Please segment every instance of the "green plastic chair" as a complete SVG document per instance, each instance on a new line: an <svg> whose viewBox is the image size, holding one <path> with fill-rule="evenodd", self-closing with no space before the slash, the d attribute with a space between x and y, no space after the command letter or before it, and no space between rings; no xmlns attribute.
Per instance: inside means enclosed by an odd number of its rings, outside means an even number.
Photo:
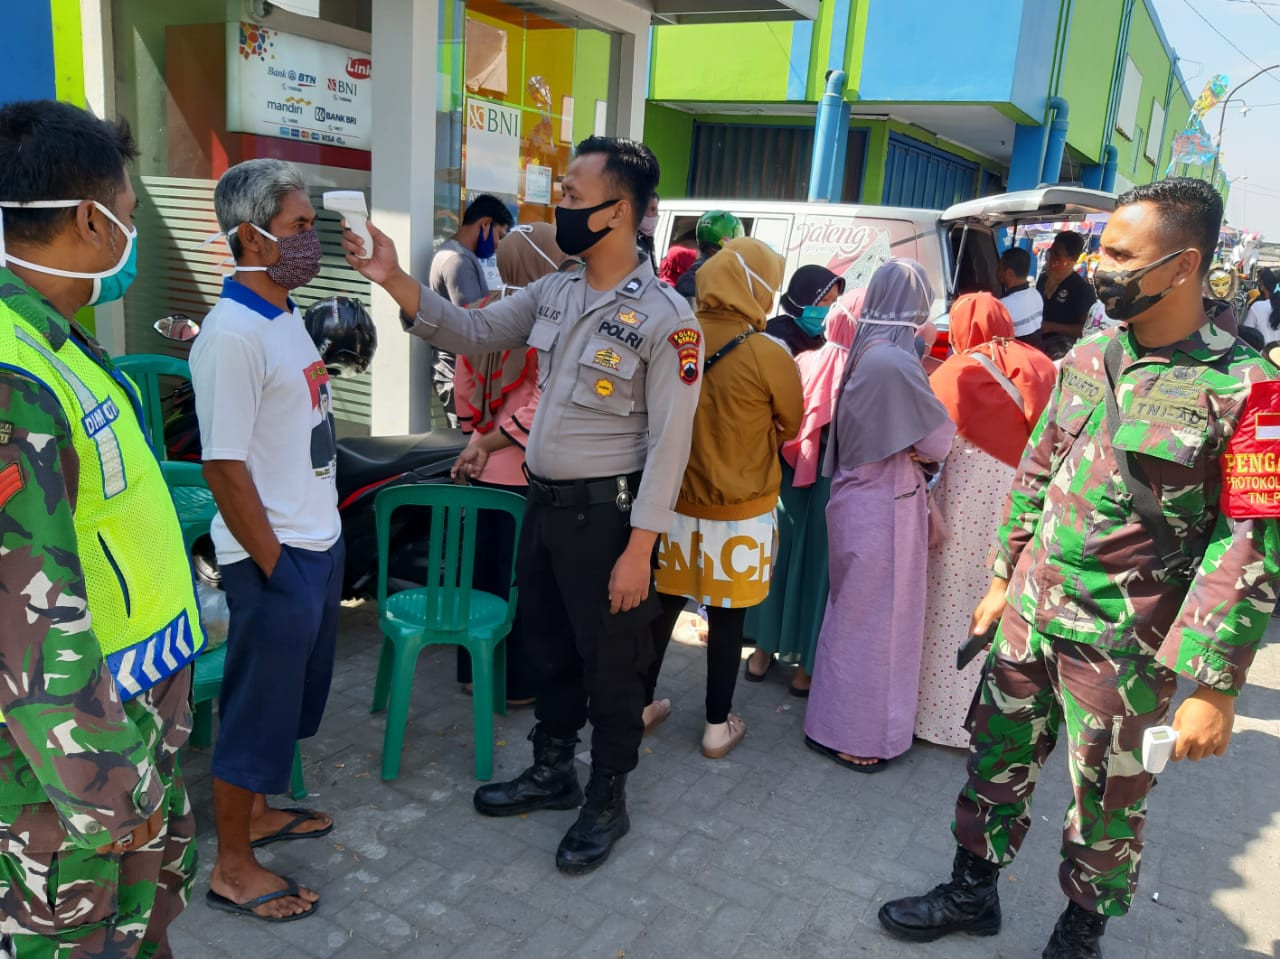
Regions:
<svg viewBox="0 0 1280 959"><path fill-rule="evenodd" d="M499 510L514 518L517 543L526 502L520 495L502 490L444 484L397 486L377 493L374 506L379 554L378 591L379 624L384 635L371 712L388 709L381 777L390 781L398 777L410 697L418 658L424 647L434 644L460 645L469 652L472 663L476 777L483 781L493 777L493 712L506 713L506 638L513 624L517 593L514 581L506 598L472 588L477 513L484 510ZM390 525L394 511L404 506L430 507L426 587L403 590L387 596Z"/></svg>
<svg viewBox="0 0 1280 959"><path fill-rule="evenodd" d="M217 511L216 504L204 478L201 464L197 463L164 460L160 462L161 471L172 496L182 531L185 546L189 555L197 539L209 533L212 521Z"/></svg>
<svg viewBox="0 0 1280 959"><path fill-rule="evenodd" d="M187 361L163 354L130 354L112 358L113 364L132 379L138 389L146 420L145 427L160 460L166 459L166 449L164 441L164 412L161 398L160 377L179 378L188 382L192 379Z"/></svg>
<svg viewBox="0 0 1280 959"><path fill-rule="evenodd" d="M192 682L192 695L194 718L190 742L194 746L208 747L212 740L212 707L220 691L225 663L226 649L224 645L198 656L195 661ZM308 794L304 781L299 747L296 742L291 773L291 795L298 800L304 799Z"/></svg>

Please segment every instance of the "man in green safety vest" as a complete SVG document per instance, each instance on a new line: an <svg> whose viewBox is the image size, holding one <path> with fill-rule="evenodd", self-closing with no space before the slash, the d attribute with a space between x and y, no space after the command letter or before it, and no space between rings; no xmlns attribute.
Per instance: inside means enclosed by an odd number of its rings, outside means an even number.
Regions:
<svg viewBox="0 0 1280 959"><path fill-rule="evenodd" d="M132 219L137 203L125 166L137 153L128 129L65 103L32 100L0 107L0 953L25 958L171 956L165 930L187 902L195 865L194 822L176 755L191 730L189 664L204 644L191 572L175 510L146 434L138 392L74 318L80 308L121 298L136 270L137 238Z"/></svg>

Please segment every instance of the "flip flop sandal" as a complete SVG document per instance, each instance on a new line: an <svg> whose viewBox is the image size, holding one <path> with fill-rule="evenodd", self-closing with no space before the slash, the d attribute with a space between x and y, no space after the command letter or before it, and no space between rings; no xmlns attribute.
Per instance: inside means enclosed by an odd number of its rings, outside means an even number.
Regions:
<svg viewBox="0 0 1280 959"><path fill-rule="evenodd" d="M743 677L746 682L762 683L773 668L776 663L776 659L771 655L764 672L759 674L753 673L750 668L750 659L744 660L744 670Z"/></svg>
<svg viewBox="0 0 1280 959"><path fill-rule="evenodd" d="M671 715L672 709L671 702L667 699L653 701L659 707L651 718L645 723L644 734L646 735L660 725Z"/></svg>
<svg viewBox="0 0 1280 959"><path fill-rule="evenodd" d="M281 841L286 841L317 838L325 836L332 832L333 826L332 821L328 826L321 829L311 831L295 832L294 828L310 819L319 818L322 814L315 811L301 807L288 807L277 811L295 814L293 818L277 831L252 841L250 846L257 848Z"/></svg>
<svg viewBox="0 0 1280 959"><path fill-rule="evenodd" d="M242 903L238 903L211 890L206 891L206 902L211 908L234 914L244 915L261 921L273 923L294 921L312 915L318 907L318 902L312 903L310 908L304 912L285 916L266 916L256 913L254 909L272 901L291 896L298 896L300 891L296 882L288 877L281 876L288 884L285 888Z"/></svg>
<svg viewBox="0 0 1280 959"><path fill-rule="evenodd" d="M830 759L839 765L850 770L865 774L873 774L880 771L889 764L890 760L884 759L878 759L875 763L867 764L859 764L840 756L839 751L819 743L806 735L804 740L807 747Z"/></svg>

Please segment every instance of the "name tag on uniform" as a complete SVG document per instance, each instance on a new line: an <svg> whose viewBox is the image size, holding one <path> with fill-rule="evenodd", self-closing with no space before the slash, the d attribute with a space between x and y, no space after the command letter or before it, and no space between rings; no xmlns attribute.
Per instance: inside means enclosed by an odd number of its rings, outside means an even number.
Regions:
<svg viewBox="0 0 1280 959"><path fill-rule="evenodd" d="M1065 365L1062 369L1062 380L1064 386L1090 406L1095 406L1102 401L1105 395L1106 386L1071 367Z"/></svg>

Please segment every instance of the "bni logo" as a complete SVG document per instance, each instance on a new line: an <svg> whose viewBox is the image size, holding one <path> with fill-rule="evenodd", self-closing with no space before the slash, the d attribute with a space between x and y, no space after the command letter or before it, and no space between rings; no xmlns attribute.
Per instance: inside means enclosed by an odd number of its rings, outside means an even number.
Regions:
<svg viewBox="0 0 1280 959"><path fill-rule="evenodd" d="M468 108L467 124L470 129L492 133L498 133L508 136L518 136L518 114L514 111L500 110L484 103L469 103Z"/></svg>

